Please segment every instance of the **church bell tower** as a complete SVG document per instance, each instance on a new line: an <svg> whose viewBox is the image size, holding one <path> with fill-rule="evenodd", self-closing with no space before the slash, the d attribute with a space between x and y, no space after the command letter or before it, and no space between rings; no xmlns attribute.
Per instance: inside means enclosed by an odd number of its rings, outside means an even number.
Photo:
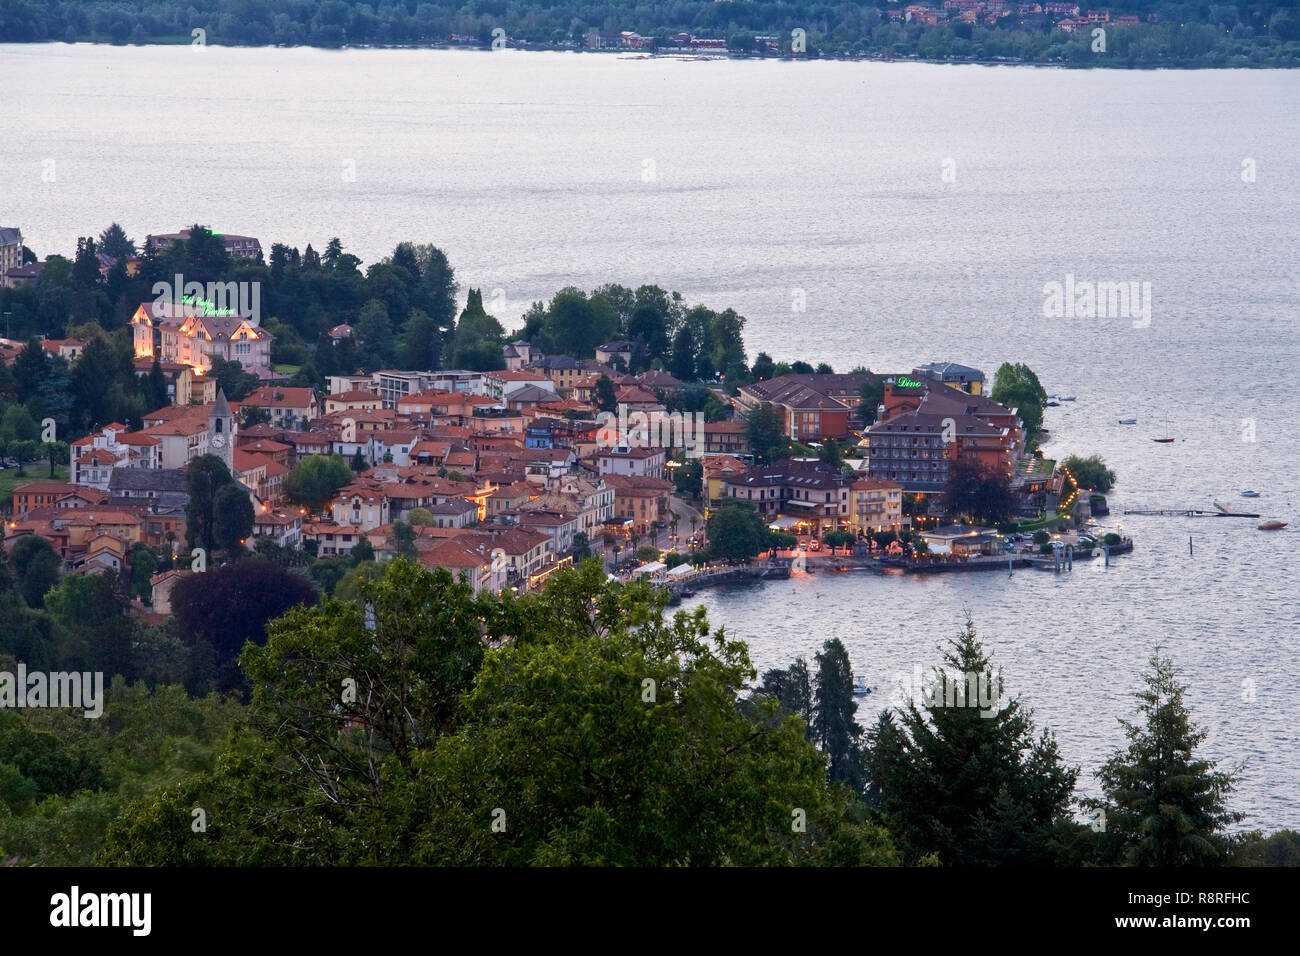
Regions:
<svg viewBox="0 0 1300 956"><path fill-rule="evenodd" d="M219 387L213 409L209 417L209 439L210 453L222 459L233 476L234 472L233 461L233 452L236 435L236 424L223 390Z"/></svg>

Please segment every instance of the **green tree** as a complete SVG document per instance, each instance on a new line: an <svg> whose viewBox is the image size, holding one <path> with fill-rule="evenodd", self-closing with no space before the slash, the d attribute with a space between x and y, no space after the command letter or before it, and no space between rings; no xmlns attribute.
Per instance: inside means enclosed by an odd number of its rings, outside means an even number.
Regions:
<svg viewBox="0 0 1300 956"><path fill-rule="evenodd" d="M712 558L731 561L746 561L769 549L769 529L752 504L735 499L725 499L718 507L712 510L706 524L706 531L709 544L709 553Z"/></svg>
<svg viewBox="0 0 1300 956"><path fill-rule="evenodd" d="M364 562L372 562L375 558L374 550L367 536L362 534L352 549L351 556L354 565Z"/></svg>
<svg viewBox="0 0 1300 956"><path fill-rule="evenodd" d="M421 507L411 508L407 513L406 519L411 526L416 527L426 527L433 526L435 522L432 514L428 509Z"/></svg>
<svg viewBox="0 0 1300 956"><path fill-rule="evenodd" d="M593 553L590 546L588 535L584 532L576 532L573 538L572 552L575 563L579 563L591 557Z"/></svg>
<svg viewBox="0 0 1300 956"><path fill-rule="evenodd" d="M285 478L285 493L291 500L309 508L314 513L324 509L341 488L350 483L354 478L353 472L338 454L306 456L299 461ZM361 471L365 467L363 460Z"/></svg>
<svg viewBox="0 0 1300 956"><path fill-rule="evenodd" d="M763 464L768 464L785 457L789 440L785 432L783 415L779 408L769 403L763 403L750 411L746 417L749 446L757 461Z"/></svg>
<svg viewBox="0 0 1300 956"><path fill-rule="evenodd" d="M260 385L257 376L244 370L242 364L235 360L226 360L219 357L213 357L209 374L217 381L219 390L223 390L229 401L240 401Z"/></svg>
<svg viewBox="0 0 1300 956"><path fill-rule="evenodd" d="M399 556L410 559L414 559L417 553L415 543L417 534L411 523L399 520L393 523L392 531L388 538L388 543L396 552Z"/></svg>
<svg viewBox="0 0 1300 956"><path fill-rule="evenodd" d="M129 598L116 575L105 572L97 574L67 574L45 596L45 606L54 624L61 665L76 670L100 671L134 677L131 652L135 636L135 628L130 612Z"/></svg>
<svg viewBox="0 0 1300 956"><path fill-rule="evenodd" d="M18 441L34 441L38 439L40 432L38 425L26 407L17 403L6 406L0 420L0 442L7 446L11 443Z"/></svg>
<svg viewBox="0 0 1300 956"><path fill-rule="evenodd" d="M619 332L619 317L609 299L599 293L589 298L582 290L567 286L554 296L547 311L544 327L553 350L578 357L588 357L594 354L595 347L610 340Z"/></svg>
<svg viewBox="0 0 1300 956"><path fill-rule="evenodd" d="M135 542L131 547L129 554L130 570L130 590L132 595L139 598L146 604L151 603L152 593L151 579L158 569L158 560L154 551L141 542Z"/></svg>
<svg viewBox="0 0 1300 956"><path fill-rule="evenodd" d="M104 254L116 258L130 257L136 255L136 244L128 238L123 228L118 223L114 222L99 235L99 251Z"/></svg>
<svg viewBox="0 0 1300 956"><path fill-rule="evenodd" d="M451 362L454 367L480 371L488 371L503 368L505 364L503 349L505 338L505 329L497 319L487 314L483 306L481 290L469 289L467 305L460 315L452 341Z"/></svg>
<svg viewBox="0 0 1300 956"><path fill-rule="evenodd" d="M803 721L808 739L813 738L813 691L807 660L799 656L789 669L773 669L764 673L758 693L777 699L781 713L797 716Z"/></svg>
<svg viewBox="0 0 1300 956"><path fill-rule="evenodd" d="M753 364L751 371L754 379L758 381L762 381L774 377L775 373L775 365L771 357L765 352L760 352Z"/></svg>
<svg viewBox="0 0 1300 956"><path fill-rule="evenodd" d="M826 755L828 779L831 783L844 782L857 794L863 789L862 750L861 746L862 728L853 718L858 707L853 697L853 677L847 650L837 637L825 642L815 659L817 667L811 725L812 737Z"/></svg>
<svg viewBox="0 0 1300 956"><path fill-rule="evenodd" d="M214 455L209 454L195 457L186 469L185 480L188 499L186 506L186 534L189 547L201 546L211 552L216 547L214 522L216 517L217 495L223 487L232 484L234 480L222 459Z"/></svg>
<svg viewBox="0 0 1300 956"><path fill-rule="evenodd" d="M1104 494L1113 488L1116 477L1115 471L1106 467L1101 455L1095 454L1085 458L1075 455L1069 456L1061 462L1062 466L1071 473L1080 488L1093 490Z"/></svg>
<svg viewBox="0 0 1300 956"><path fill-rule="evenodd" d="M1150 659L1145 689L1138 692L1140 722L1120 721L1129 742L1127 747L1116 751L1098 773L1105 799L1085 801L1085 805L1104 814L1105 827L1101 843L1106 861L1126 865L1161 867L1212 866L1225 864L1232 849L1226 828L1245 817L1227 807L1227 796L1234 790L1237 770L1219 771L1214 762L1197 756L1196 749L1208 735L1193 723L1184 701L1186 686L1178 681L1173 662L1156 651Z"/></svg>
<svg viewBox="0 0 1300 956"><path fill-rule="evenodd" d="M872 375L859 389L860 411L864 425L870 426L875 423L879 406L883 403L884 393L884 377Z"/></svg>
<svg viewBox="0 0 1300 956"><path fill-rule="evenodd" d="M595 386L593 396L596 405L602 411L613 413L617 406L616 392L612 381L606 374L601 374L597 380Z"/></svg>
<svg viewBox="0 0 1300 956"><path fill-rule="evenodd" d="M261 424L269 424L271 420L271 414L269 409L252 405L240 408L239 422L240 428L251 428Z"/></svg>
<svg viewBox="0 0 1300 956"><path fill-rule="evenodd" d="M403 369L419 370L432 369L440 367L441 344L441 335L437 324L431 316L419 309L414 309L407 317L402 329L398 351L398 362Z"/></svg>
<svg viewBox="0 0 1300 956"><path fill-rule="evenodd" d="M671 358L668 363L669 372L683 382L692 382L697 380L697 354L698 344L690 327L683 325L678 329L673 338Z"/></svg>
<svg viewBox="0 0 1300 956"><path fill-rule="evenodd" d="M382 300L372 298L363 307L358 315L355 326L361 349L362 366L371 371L389 365L393 354L394 342L391 318L388 309Z"/></svg>
<svg viewBox="0 0 1300 956"><path fill-rule="evenodd" d="M995 401L1016 409L1028 432L1030 446L1036 443L1035 438L1042 430L1043 412L1047 399L1047 394L1033 371L1023 364L1003 363L996 372L991 398Z"/></svg>
<svg viewBox="0 0 1300 956"><path fill-rule="evenodd" d="M1062 766L1054 737L1046 730L1035 741L1032 716L1018 700L1004 697L1000 670L995 674L968 614L964 631L952 639L944 657L947 667L935 667L932 681L896 711L883 714L869 737L865 762L871 798L879 804L904 862L913 864L932 854L945 866L972 866L1049 863L1056 859L1060 839L1080 829L1067 816L1078 769Z"/></svg>
<svg viewBox="0 0 1300 956"><path fill-rule="evenodd" d="M70 449L68 443L61 441L54 441L50 442L44 442L39 446L49 465L48 476L52 479L56 477L55 472L56 465L68 461Z"/></svg>
<svg viewBox="0 0 1300 956"><path fill-rule="evenodd" d="M977 523L994 525L1006 521L1015 514L1016 500L1007 476L983 468L977 461L963 458L951 462L944 490L946 508L952 515L968 515Z"/></svg>
<svg viewBox="0 0 1300 956"><path fill-rule="evenodd" d="M57 582L62 562L58 553L48 541L36 535L23 535L12 545L8 558L8 563L18 587L19 592L29 607L38 608L43 606L44 596Z"/></svg>
<svg viewBox="0 0 1300 956"><path fill-rule="evenodd" d="M233 481L219 488L214 499L212 536L215 544L233 554L241 550L252 533L255 516L254 508L247 492Z"/></svg>
<svg viewBox="0 0 1300 956"><path fill-rule="evenodd" d="M698 498L702 495L703 485L703 466L701 460L697 458L687 458L680 467L675 470L673 477L676 492Z"/></svg>
<svg viewBox="0 0 1300 956"><path fill-rule="evenodd" d="M167 387L167 383L159 360L156 356L152 363L147 381L145 392L147 399L148 410L152 411L166 407L171 403Z"/></svg>

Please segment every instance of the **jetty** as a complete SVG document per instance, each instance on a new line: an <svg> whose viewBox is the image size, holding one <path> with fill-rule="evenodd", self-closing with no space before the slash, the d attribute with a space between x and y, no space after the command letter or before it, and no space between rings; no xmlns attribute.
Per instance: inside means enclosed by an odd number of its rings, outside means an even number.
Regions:
<svg viewBox="0 0 1300 956"><path fill-rule="evenodd" d="M1184 508L1127 509L1123 511L1124 515L1194 517L1222 517L1259 518L1260 514L1237 511L1232 507L1216 500L1214 504L1217 510L1212 511L1200 509Z"/></svg>

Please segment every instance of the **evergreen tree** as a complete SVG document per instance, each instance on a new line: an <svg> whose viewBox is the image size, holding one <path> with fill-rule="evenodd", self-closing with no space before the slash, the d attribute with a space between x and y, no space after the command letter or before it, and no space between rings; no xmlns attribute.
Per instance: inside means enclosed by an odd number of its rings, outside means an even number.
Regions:
<svg viewBox="0 0 1300 956"><path fill-rule="evenodd" d="M601 411L614 412L617 406L616 391L612 381L606 374L601 374L595 385L593 396L595 403Z"/></svg>
<svg viewBox="0 0 1300 956"><path fill-rule="evenodd" d="M411 523L399 520L393 523L392 531L388 538L388 544L393 547L398 555L405 558L414 559L417 553L415 544L416 538L416 532Z"/></svg>
<svg viewBox="0 0 1300 956"><path fill-rule="evenodd" d="M104 254L116 258L130 257L136 255L136 247L133 241L128 238L122 226L116 222L114 222L101 233L99 239L99 250Z"/></svg>
<svg viewBox="0 0 1300 956"><path fill-rule="evenodd" d="M691 382L696 381L696 354L697 346L691 328L684 324L675 334L672 345L672 354L668 366L670 373L683 382Z"/></svg>
<svg viewBox="0 0 1300 956"><path fill-rule="evenodd" d="M782 412L777 406L765 402L750 411L746 417L748 445L760 464L769 464L786 457L790 438L786 434Z"/></svg>
<svg viewBox="0 0 1300 956"><path fill-rule="evenodd" d="M823 651L816 655L817 673L811 723L812 737L826 755L830 783L845 782L857 793L863 788L861 736L863 728L853 719L858 706L853 698L853 678L847 650L837 637L824 642Z"/></svg>
<svg viewBox="0 0 1300 956"><path fill-rule="evenodd" d="M1232 849L1224 829L1245 816L1227 808L1226 797L1234 788L1237 770L1219 772L1213 762L1197 756L1195 750L1207 735L1192 722L1183 698L1187 687L1177 680L1173 662L1156 651L1150 660L1150 672L1144 677L1146 688L1136 693L1142 722L1120 721L1130 744L1107 760L1098 774L1106 799L1085 801L1085 805L1104 814L1103 852L1109 863L1159 867L1224 865Z"/></svg>
<svg viewBox="0 0 1300 956"><path fill-rule="evenodd" d="M219 491L234 481L229 470L220 457L209 454L195 457L189 464L185 476L188 499L186 506L187 527L186 532L189 547L201 546L211 552L215 545L215 532L216 504Z"/></svg>
<svg viewBox="0 0 1300 956"><path fill-rule="evenodd" d="M1047 730L1035 741L1032 716L1016 699L1003 699L1001 673L995 674L968 614L964 631L952 639L944 657L949 669L936 668L933 681L894 713L883 714L869 737L865 764L873 798L880 805L904 863L914 863L933 854L944 866L1050 864L1059 858L1058 840L1082 829L1067 818L1078 769L1062 766L1054 738Z"/></svg>
<svg viewBox="0 0 1300 956"><path fill-rule="evenodd" d="M216 545L233 554L240 553L253 528L255 515L253 506L246 491L232 481L218 490L214 498L212 536Z"/></svg>
<svg viewBox="0 0 1300 956"><path fill-rule="evenodd" d="M162 370L159 359L155 357L151 367L147 382L146 393L148 399L147 403L150 411L165 407L170 403L166 379Z"/></svg>

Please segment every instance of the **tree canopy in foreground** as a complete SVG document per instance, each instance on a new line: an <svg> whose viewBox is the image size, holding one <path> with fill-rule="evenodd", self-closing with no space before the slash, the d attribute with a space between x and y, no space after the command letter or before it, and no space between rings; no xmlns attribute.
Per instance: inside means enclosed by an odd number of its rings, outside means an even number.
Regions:
<svg viewBox="0 0 1300 956"><path fill-rule="evenodd" d="M670 865L891 864L896 858L888 838L848 788L828 785L823 755L807 740L802 720L779 714L775 700L744 706L740 694L754 674L744 645L710 630L702 609L665 618L663 598L644 586L612 587L595 561L558 573L544 593L521 598L474 594L468 583L397 560L378 579L358 581L358 601L294 608L272 626L265 647L247 646L240 662L254 688L248 721L214 769L137 804L112 826L98 860L108 864L493 864ZM191 830L193 808L205 808L207 832Z"/></svg>

